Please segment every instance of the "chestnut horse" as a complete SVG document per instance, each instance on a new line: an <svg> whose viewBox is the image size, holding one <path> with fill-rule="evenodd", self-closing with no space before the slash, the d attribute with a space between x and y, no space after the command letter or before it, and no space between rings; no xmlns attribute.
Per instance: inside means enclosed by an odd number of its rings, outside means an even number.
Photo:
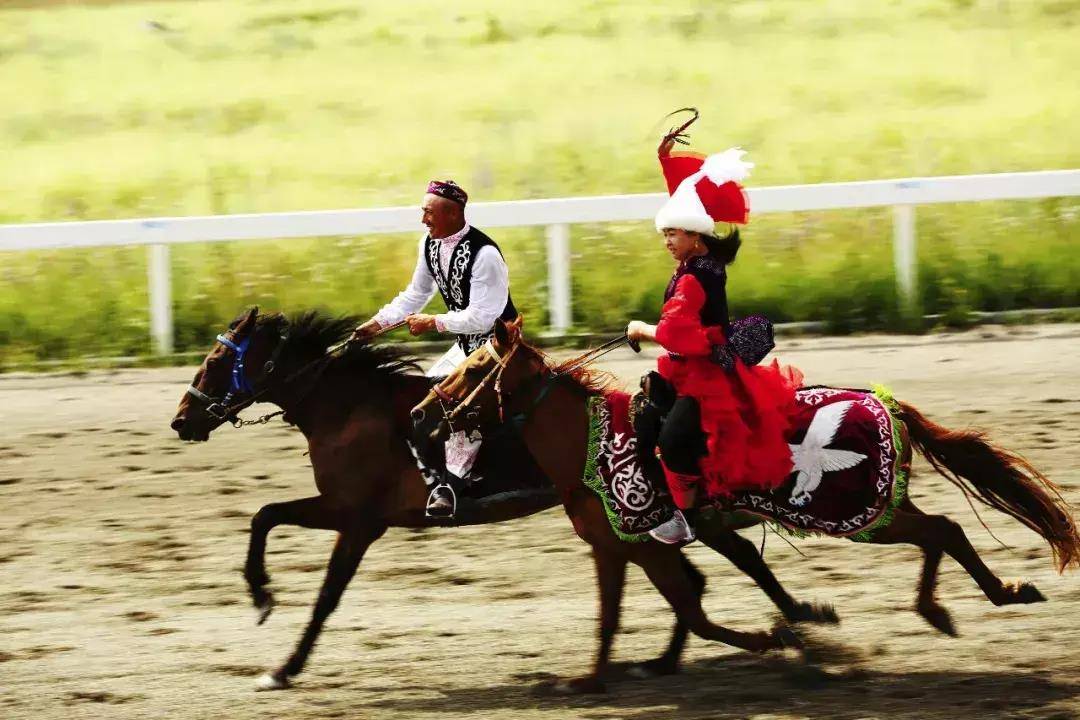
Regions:
<svg viewBox="0 0 1080 720"><path fill-rule="evenodd" d="M331 318L311 312L289 319L282 315L259 315L256 307L238 317L207 354L170 425L183 440L202 441L227 420L237 423L236 414L256 402L273 402L306 437L318 495L264 506L253 517L244 574L261 625L274 607L264 560L268 533L278 525L293 525L339 532L310 621L287 662L258 680L260 689L283 689L302 670L329 615L333 612L369 546L390 527L420 527L487 523L522 517L559 505L559 496L549 482L520 489L521 476L530 472L526 457L505 478L485 477L492 495L478 500L460 499L455 521L425 518L427 489L407 441L412 429L409 410L429 393L430 381L414 371L416 363L403 351L391 345L350 344L331 354L327 351L346 339L357 323L356 318ZM738 633L708 624L698 602L705 579L677 549L650 543L644 553L654 555L654 580L668 596L679 595L680 616L698 633L758 652L796 642L788 631ZM789 621L836 621L830 608L797 602L781 588L750 543L733 532L718 531L708 542L764 588ZM647 667L671 673L677 666L686 632L676 632L665 655ZM603 514L573 518L579 533L604 535L608 523ZM621 586L621 568L597 561L602 587ZM561 494L572 493L580 480L555 467ZM573 690L598 690L601 686L596 675L570 685Z"/></svg>
<svg viewBox="0 0 1080 720"><path fill-rule="evenodd" d="M610 646L618 624L626 563L637 563L671 604L679 621L671 648L680 649L687 631L741 646L742 638L719 632L703 618L692 578L679 561L677 549L654 542L630 543L619 540L608 523L599 497L581 481L588 442L588 397L606 389L600 376L575 368L572 362L556 366L522 340L518 327L497 323L495 339L476 351L413 410L416 441L441 441L448 432L494 427L505 417L514 418L532 455L560 491L561 500L579 536L592 546L601 587L601 646L591 681L598 683L606 668ZM913 446L935 469L968 494L1025 524L1049 543L1059 571L1080 565L1080 540L1076 526L1054 484L1022 458L991 444L978 432L949 430L930 421L913 407L901 401L899 416L907 463ZM971 576L994 605L1041 602L1045 599L1032 583L1005 584L983 563L959 524L945 516L924 514L906 497L889 524L876 530L870 542L881 544L911 543L923 551L924 559L915 608L934 627L947 634L956 635L949 613L935 598L937 571L943 553L952 556ZM704 519L698 525L699 536L707 539L717 530ZM656 661L659 670L671 669L672 656ZM732 527L730 514L718 513L719 521ZM743 528L761 522L752 516ZM758 583L769 593L768 581Z"/></svg>

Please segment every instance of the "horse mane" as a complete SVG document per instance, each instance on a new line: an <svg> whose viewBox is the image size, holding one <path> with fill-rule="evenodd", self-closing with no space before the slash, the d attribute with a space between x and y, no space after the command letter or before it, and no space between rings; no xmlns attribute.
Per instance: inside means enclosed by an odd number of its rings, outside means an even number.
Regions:
<svg viewBox="0 0 1080 720"><path fill-rule="evenodd" d="M329 348L346 340L359 323L359 317L351 315L334 316L318 310L306 310L287 316L280 314L259 316L257 326L272 326L279 331L286 322L288 329L288 349L300 355L312 357L322 357ZM391 378L419 371L419 361L409 350L397 344L380 344L356 342L346 347L333 362L334 366L361 374L375 374Z"/></svg>
<svg viewBox="0 0 1080 720"><path fill-rule="evenodd" d="M573 367L578 357L571 358L562 362L555 362L541 350L529 344L523 338L518 341L522 347L543 362L545 366L551 373L561 375L573 381L578 389L586 396L596 396L603 395L617 388L619 384L618 378L613 374L607 371L582 367Z"/></svg>

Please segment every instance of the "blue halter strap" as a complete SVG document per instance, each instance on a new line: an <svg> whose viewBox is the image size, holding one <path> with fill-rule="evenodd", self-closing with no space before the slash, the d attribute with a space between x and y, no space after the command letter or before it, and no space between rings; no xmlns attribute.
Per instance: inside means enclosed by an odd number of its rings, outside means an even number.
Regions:
<svg viewBox="0 0 1080 720"><path fill-rule="evenodd" d="M234 351L235 355L232 369L230 389L223 401L226 406L233 396L239 393L253 393L253 388L246 377L245 368L245 356L250 344L251 338L250 334L236 344L224 334L219 334L216 339L224 346Z"/></svg>
<svg viewBox="0 0 1080 720"><path fill-rule="evenodd" d="M257 390L256 386L248 379L245 368L246 356L254 336L254 331L247 333L245 337L238 341L234 340L236 330L232 329L216 336L216 340L233 353L229 391L220 400L207 394L192 384L186 392L204 403L207 414L219 420L226 419L254 402L268 390L270 378L289 339L289 324L283 318L279 329L279 340L270 357L262 366L261 390ZM248 396L236 408L230 404L235 396ZM293 375L283 381L288 384Z"/></svg>

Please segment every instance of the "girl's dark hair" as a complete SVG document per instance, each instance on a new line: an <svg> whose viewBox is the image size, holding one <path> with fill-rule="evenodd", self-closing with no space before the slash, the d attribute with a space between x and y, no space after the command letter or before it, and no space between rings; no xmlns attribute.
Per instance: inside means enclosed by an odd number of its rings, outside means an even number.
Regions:
<svg viewBox="0 0 1080 720"><path fill-rule="evenodd" d="M733 228L731 233L726 236L721 237L706 235L702 235L702 239L708 249L710 255L717 258L726 265L732 264L735 260L739 249L741 245L741 241L738 228Z"/></svg>

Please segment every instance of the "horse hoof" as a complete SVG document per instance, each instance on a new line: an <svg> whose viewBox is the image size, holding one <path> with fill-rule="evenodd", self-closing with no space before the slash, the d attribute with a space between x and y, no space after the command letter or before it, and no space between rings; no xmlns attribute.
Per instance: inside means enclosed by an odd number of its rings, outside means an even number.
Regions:
<svg viewBox="0 0 1080 720"><path fill-rule="evenodd" d="M269 691L288 689L291 685L287 677L273 673L265 673L256 680L256 691Z"/></svg>
<svg viewBox="0 0 1080 720"><path fill-rule="evenodd" d="M1046 597L1038 590L1036 586L1030 583L1025 582L1019 584L1016 588L1014 593L1016 598L1015 602L1022 604L1028 604L1046 601Z"/></svg>
<svg viewBox="0 0 1080 720"><path fill-rule="evenodd" d="M840 620L833 606L829 604L803 602L797 604L793 611L785 615L785 619L789 622L796 623L803 622L829 624L839 624Z"/></svg>
<svg viewBox="0 0 1080 720"><path fill-rule="evenodd" d="M274 602L272 597L268 596L263 602L255 605L256 617L256 625L260 626L264 624L274 609Z"/></svg>
<svg viewBox="0 0 1080 720"><path fill-rule="evenodd" d="M595 676L585 676L566 680L561 680L555 683L553 687L553 693L561 695L601 694L606 692L606 687L604 682L599 678Z"/></svg>
<svg viewBox="0 0 1080 720"><path fill-rule="evenodd" d="M1032 584L1028 582L1011 582L1002 584L1002 591L999 597L993 599L994 604L998 606L1016 604L1028 604L1046 601L1046 597Z"/></svg>
<svg viewBox="0 0 1080 720"><path fill-rule="evenodd" d="M917 607L917 612L921 616L933 627L939 631L951 637L958 637L958 633L952 620L950 614L944 607L936 604Z"/></svg>
<svg viewBox="0 0 1080 720"><path fill-rule="evenodd" d="M657 658L652 660L635 664L628 668L626 672L629 676L640 679L648 679L658 677L674 675L679 672L679 667L678 663L662 658Z"/></svg>

